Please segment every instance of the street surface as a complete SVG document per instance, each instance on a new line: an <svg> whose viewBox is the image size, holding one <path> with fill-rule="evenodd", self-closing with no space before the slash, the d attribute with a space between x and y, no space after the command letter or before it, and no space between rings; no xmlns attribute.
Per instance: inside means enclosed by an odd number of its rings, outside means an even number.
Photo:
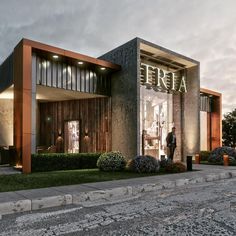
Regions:
<svg viewBox="0 0 236 236"><path fill-rule="evenodd" d="M127 235L220 235L236 235L236 178L182 187L143 194L140 198L130 199L110 204L100 205L89 207L78 205L42 210L36 212L4 216L0 222L0 236L35 236L40 235L44 236L59 235Z"/></svg>

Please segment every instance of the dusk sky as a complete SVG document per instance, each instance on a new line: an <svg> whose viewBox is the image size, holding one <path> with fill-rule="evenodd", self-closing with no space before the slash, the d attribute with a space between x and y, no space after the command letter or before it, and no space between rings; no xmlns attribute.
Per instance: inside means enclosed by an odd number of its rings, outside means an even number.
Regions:
<svg viewBox="0 0 236 236"><path fill-rule="evenodd" d="M92 56L97 57L135 37L139 37L194 59L200 61L201 87L215 90L223 94L223 113L230 111L236 107L236 0L230 0L119 0L49 0L45 1L39 0L1 0L0 5L0 63L10 54L14 47L23 37L75 51Z"/></svg>

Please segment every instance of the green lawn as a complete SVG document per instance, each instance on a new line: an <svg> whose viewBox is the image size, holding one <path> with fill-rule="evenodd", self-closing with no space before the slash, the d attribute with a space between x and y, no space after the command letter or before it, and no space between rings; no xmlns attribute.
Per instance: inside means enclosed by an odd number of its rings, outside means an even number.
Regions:
<svg viewBox="0 0 236 236"><path fill-rule="evenodd" d="M124 171L122 172L102 172L97 169L85 169L81 170L58 171L50 172L46 172L27 174L5 175L0 175L0 192L14 191L18 190L29 189L43 188L47 187L69 185L96 182L114 180L133 178L140 177L164 174L161 172L154 174L143 174Z"/></svg>

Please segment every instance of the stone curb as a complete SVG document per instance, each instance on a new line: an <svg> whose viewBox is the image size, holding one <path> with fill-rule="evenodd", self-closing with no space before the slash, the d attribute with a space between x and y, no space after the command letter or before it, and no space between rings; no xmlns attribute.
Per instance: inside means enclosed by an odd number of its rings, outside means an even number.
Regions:
<svg viewBox="0 0 236 236"><path fill-rule="evenodd" d="M118 200L132 197L140 195L146 192L156 191L164 189L169 189L173 188L187 185L214 181L219 180L227 179L236 177L236 170L231 172L227 172L216 174L210 174L203 177L188 178L184 179L179 179L172 181L167 181L158 183L154 183L138 185L133 186L117 187L112 189L100 190L85 192L81 192L77 194L68 194L48 197L44 197L36 199L27 199L2 203L0 203L0 221L2 216L10 214L23 212L37 210L45 208L55 207L73 204L84 204L94 202L107 202L111 200Z"/></svg>

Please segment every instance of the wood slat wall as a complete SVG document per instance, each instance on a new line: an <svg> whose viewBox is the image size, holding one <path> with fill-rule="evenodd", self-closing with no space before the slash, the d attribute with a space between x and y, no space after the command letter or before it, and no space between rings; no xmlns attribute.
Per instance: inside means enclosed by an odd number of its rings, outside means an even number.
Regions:
<svg viewBox="0 0 236 236"><path fill-rule="evenodd" d="M80 152L103 152L111 150L111 98L105 97L107 98L101 98L87 99L53 102L41 103L39 104L40 120L40 139L37 145L44 146L48 146L55 145L55 143L59 133L61 132L63 140L64 138L64 125L65 121L74 120L80 120ZM86 129L88 133L88 137L85 137Z"/></svg>

